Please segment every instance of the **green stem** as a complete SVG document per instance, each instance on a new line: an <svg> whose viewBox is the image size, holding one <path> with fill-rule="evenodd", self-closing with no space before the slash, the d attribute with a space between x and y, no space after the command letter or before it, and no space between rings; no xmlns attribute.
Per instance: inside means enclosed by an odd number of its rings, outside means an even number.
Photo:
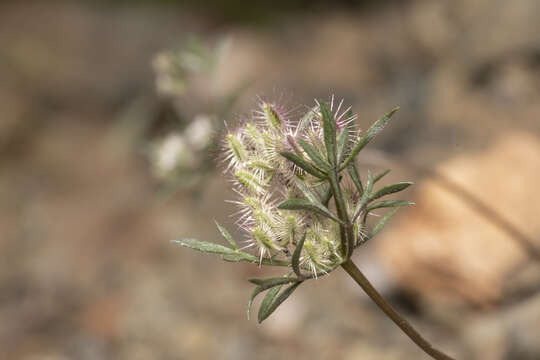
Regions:
<svg viewBox="0 0 540 360"><path fill-rule="evenodd" d="M393 308L378 292L353 262L349 259L341 265L343 268L378 306L406 335L426 353L436 360L455 360L447 355L436 349L426 340L395 310Z"/></svg>
<svg viewBox="0 0 540 360"><path fill-rule="evenodd" d="M345 259L349 259L352 254L354 246L354 237L353 228L348 215L342 191L339 183L337 171L335 169L329 172L329 180L336 206L338 218L344 223L340 224L341 242L342 249L345 251Z"/></svg>

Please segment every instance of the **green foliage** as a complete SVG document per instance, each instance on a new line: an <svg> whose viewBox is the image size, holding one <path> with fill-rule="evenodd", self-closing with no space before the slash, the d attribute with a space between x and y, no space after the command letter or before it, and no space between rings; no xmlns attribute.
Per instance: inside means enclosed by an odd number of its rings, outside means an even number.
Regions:
<svg viewBox="0 0 540 360"><path fill-rule="evenodd" d="M353 162L348 165L347 169L350 176L359 194L362 195L364 192L363 186L355 162Z"/></svg>
<svg viewBox="0 0 540 360"><path fill-rule="evenodd" d="M259 308L258 321L263 322L291 295L302 282L325 275L349 260L355 248L372 238L380 231L399 208L414 204L407 200L379 199L401 191L410 186L412 182L399 182L374 190L375 184L391 171L386 170L374 176L368 169L364 184L357 167L356 158L359 153L387 124L397 108L392 110L374 123L361 138L352 141L347 121L338 124L336 119L343 118L333 106L323 102L308 111L300 120L296 128L292 128L289 121L282 120L279 104L261 102L258 113L259 122L229 134L227 138L234 138L235 142L225 149L229 163L229 169L234 174L243 173L258 184L256 192L237 177L236 188L241 197L239 204L244 229L252 236L251 240L257 251L257 256L241 249L228 231L216 222L217 229L230 247L192 239L174 240L176 244L203 252L218 254L226 261L290 267L291 271L286 276L269 278L249 278L255 286L248 301L248 318L254 300L259 294L266 292ZM373 210L392 209L366 234L366 218ZM354 185L353 189L345 189L343 179L347 172ZM278 199L271 183L280 183L278 191L283 196ZM354 119L352 112L348 111L346 119ZM264 163L264 167L253 167L253 163ZM237 148L243 149L239 157ZM351 191L359 195L352 196Z"/></svg>
<svg viewBox="0 0 540 360"><path fill-rule="evenodd" d="M283 285L291 283L295 283L299 285L303 281L297 278L285 277L278 278L267 278L265 279L251 278L247 280L251 282L256 285L250 296L247 307L247 318L250 319L250 313L253 302L256 296L261 293L269 289L274 289L270 296L265 297L266 301L266 309L261 308L259 312L259 322L261 322L266 318L276 309L278 305L282 303L286 298L280 298L278 304L268 313L269 309L267 309L269 306L277 301L277 299L274 301L275 296L279 291Z"/></svg>
<svg viewBox="0 0 540 360"><path fill-rule="evenodd" d="M369 200L371 191L373 186L373 179L370 171L368 169L368 177L366 183L366 187L359 201L356 205L356 207L353 214L353 221L359 216L361 212L367 204Z"/></svg>
<svg viewBox="0 0 540 360"><path fill-rule="evenodd" d="M398 208L395 208L387 214L382 218L368 235L366 239L366 241L372 238L384 227L387 222L398 210Z"/></svg>
<svg viewBox="0 0 540 360"><path fill-rule="evenodd" d="M402 200L387 200L383 201L377 202L367 207L367 212L377 209L381 208L396 207L414 205L414 202Z"/></svg>
<svg viewBox="0 0 540 360"><path fill-rule="evenodd" d="M344 169L358 154L378 133L382 131L387 124L390 119L397 110L399 110L399 107L397 107L392 110L386 114L372 125L368 130L364 136L355 144L350 154L341 165L340 169Z"/></svg>
<svg viewBox="0 0 540 360"><path fill-rule="evenodd" d="M322 102L320 108L322 119L323 130L325 147L327 152L327 157L328 161L332 167L336 166L337 160L337 151L336 138L337 126L332 113L328 105L328 104Z"/></svg>
<svg viewBox="0 0 540 360"><path fill-rule="evenodd" d="M275 298L277 291L273 291L269 300L265 304L264 300L260 308L258 315L258 322L260 323L273 313L296 289L301 283L301 280L289 286Z"/></svg>
<svg viewBox="0 0 540 360"><path fill-rule="evenodd" d="M282 152L279 154L295 164L297 166L304 170L310 174L318 178L322 179L326 178L326 174L322 171L324 170L317 169L314 165L310 163L298 156L292 153L288 152Z"/></svg>
<svg viewBox="0 0 540 360"><path fill-rule="evenodd" d="M293 270L298 277L302 277L303 275L301 274L300 267L300 257L304 244L306 238L306 234L305 231L302 237L296 246L296 247L293 254L291 262Z"/></svg>
<svg viewBox="0 0 540 360"><path fill-rule="evenodd" d="M337 222L341 222L342 221L327 208L320 204L314 203L304 199L294 198L290 198L279 204L278 209L289 210L302 210L316 213L323 216L327 217Z"/></svg>
<svg viewBox="0 0 540 360"><path fill-rule="evenodd" d="M216 221L215 223L219 231L223 237L231 246L234 250L237 250L238 248L236 242L232 237L229 232Z"/></svg>
<svg viewBox="0 0 540 360"><path fill-rule="evenodd" d="M289 262L267 258L260 259L253 255L244 251L238 249L234 240L226 229L216 223L218 229L224 238L231 244L232 248L229 248L215 243L203 241L195 239L185 238L171 241L175 244L188 248L202 252L222 255L222 260L230 262L247 262L261 265L276 266L290 266Z"/></svg>
<svg viewBox="0 0 540 360"><path fill-rule="evenodd" d="M315 147L301 139L298 139L297 141L316 166L323 170L327 171L330 170L330 166L323 158L319 152Z"/></svg>
<svg viewBox="0 0 540 360"><path fill-rule="evenodd" d="M387 169L383 171L382 172L375 176L373 182L375 183L379 181L380 180L391 171L391 169Z"/></svg>
<svg viewBox="0 0 540 360"><path fill-rule="evenodd" d="M382 188L374 193L370 195L370 201L377 199L386 195L402 191L414 183L410 182L399 182L399 183L388 185Z"/></svg>

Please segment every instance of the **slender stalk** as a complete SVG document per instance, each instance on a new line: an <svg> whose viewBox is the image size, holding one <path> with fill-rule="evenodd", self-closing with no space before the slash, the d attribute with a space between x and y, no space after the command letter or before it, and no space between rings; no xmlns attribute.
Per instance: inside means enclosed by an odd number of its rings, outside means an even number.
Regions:
<svg viewBox="0 0 540 360"><path fill-rule="evenodd" d="M341 265L343 268L356 282L388 317L416 344L426 353L436 360L455 360L447 355L436 349L413 328L408 321L403 318L378 292L353 262L349 259Z"/></svg>
<svg viewBox="0 0 540 360"><path fill-rule="evenodd" d="M344 224L340 224L341 240L341 245L345 252L345 258L349 259L354 249L354 234L352 230L352 225L349 218L345 204L342 191L339 182L339 175L336 169L333 169L330 173L328 178L335 202L337 210L337 214L339 218Z"/></svg>

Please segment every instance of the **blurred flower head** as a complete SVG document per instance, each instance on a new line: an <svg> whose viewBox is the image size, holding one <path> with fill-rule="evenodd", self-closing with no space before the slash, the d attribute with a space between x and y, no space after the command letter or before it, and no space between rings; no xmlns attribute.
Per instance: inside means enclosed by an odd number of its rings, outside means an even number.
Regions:
<svg viewBox="0 0 540 360"><path fill-rule="evenodd" d="M195 118L187 127L183 132L175 132L169 134L155 142L151 151L152 164L155 176L161 179L165 179L172 176L177 172L195 170L206 155L206 150L210 144L214 133L213 122L208 115L198 114Z"/></svg>

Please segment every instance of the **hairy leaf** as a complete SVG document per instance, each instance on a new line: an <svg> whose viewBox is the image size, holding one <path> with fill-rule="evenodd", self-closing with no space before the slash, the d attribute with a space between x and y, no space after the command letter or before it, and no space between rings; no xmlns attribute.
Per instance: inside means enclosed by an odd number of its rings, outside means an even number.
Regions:
<svg viewBox="0 0 540 360"><path fill-rule="evenodd" d="M368 175L366 183L366 187L363 193L361 198L357 204L354 211L352 219L353 223L360 214L362 210L367 204L369 200L369 195L372 189L373 185L373 180L371 172L368 169Z"/></svg>
<svg viewBox="0 0 540 360"><path fill-rule="evenodd" d="M314 176L322 179L326 178L326 174L321 170L317 168L313 165L300 157L298 155L288 152L281 152L280 155L281 155L287 159L292 162L297 166Z"/></svg>
<svg viewBox="0 0 540 360"><path fill-rule="evenodd" d="M387 169L383 171L374 177L374 181L373 182L375 183L379 181L381 179L391 171L391 169Z"/></svg>
<svg viewBox="0 0 540 360"><path fill-rule="evenodd" d="M367 207L367 211L370 211L381 208L396 207L414 205L414 202L402 200L384 200L386 201L382 201L376 202Z"/></svg>
<svg viewBox="0 0 540 360"><path fill-rule="evenodd" d="M337 162L337 155L336 136L337 128L335 120L333 115L328 105L324 102L320 104L320 108L322 117L324 141L327 153L327 157L329 162L331 166L335 166Z"/></svg>
<svg viewBox="0 0 540 360"><path fill-rule="evenodd" d="M219 231L223 237L231 246L235 251L236 249L237 251L238 247L235 241L227 230L223 227L222 227L216 220L215 223Z"/></svg>
<svg viewBox="0 0 540 360"><path fill-rule="evenodd" d="M296 181L295 184L302 193L306 198L310 202L317 205L321 205L319 200L316 196L304 183L300 181Z"/></svg>
<svg viewBox="0 0 540 360"><path fill-rule="evenodd" d="M203 252L209 253L222 254L226 255L227 254L234 254L237 252L230 248L217 244L209 242L201 241L196 239L184 238L186 239L173 240L172 242L179 245L196 250Z"/></svg>
<svg viewBox="0 0 540 360"><path fill-rule="evenodd" d="M298 277L302 277L302 275L300 269L300 259L301 253L306 237L306 233L305 231L302 237L296 246L295 250L294 251L291 262L292 263L292 267L295 273Z"/></svg>
<svg viewBox="0 0 540 360"><path fill-rule="evenodd" d="M400 208L395 208L383 217L368 235L365 241L366 241L372 238L384 227L387 222L399 209Z"/></svg>
<svg viewBox="0 0 540 360"><path fill-rule="evenodd" d="M278 205L278 209L289 210L302 210L314 212L331 219L341 224L341 220L334 214L329 210L323 206L319 204L313 203L308 200L296 198L290 198Z"/></svg>
<svg viewBox="0 0 540 360"><path fill-rule="evenodd" d="M378 190L370 196L370 201L377 199L386 195L398 192L403 190L413 184L412 182L400 182L394 184L388 185Z"/></svg>
<svg viewBox="0 0 540 360"><path fill-rule="evenodd" d="M363 195L364 191L362 183L356 166L356 164L353 160L349 165L347 169L350 176L360 196Z"/></svg>
<svg viewBox="0 0 540 360"><path fill-rule="evenodd" d="M301 280L295 277L275 277L273 278L249 278L248 281L256 285L261 286L262 290L265 290L275 286L299 281Z"/></svg>
<svg viewBox="0 0 540 360"><path fill-rule="evenodd" d="M250 313L252 305L254 300L257 295L265 290L260 286L256 286L253 290L248 301L247 308L247 319L250 320Z"/></svg>
<svg viewBox="0 0 540 360"><path fill-rule="evenodd" d="M331 199L333 195L332 190L330 186L329 185L321 198L321 203L327 208Z"/></svg>
<svg viewBox="0 0 540 360"><path fill-rule="evenodd" d="M316 148L310 144L306 142L301 139L297 139L297 141L309 157L315 164L315 165L324 170L329 170L330 166L324 159Z"/></svg>
<svg viewBox="0 0 540 360"><path fill-rule="evenodd" d="M259 322L261 322L260 318L262 314L266 313L281 289L283 285L279 285L274 287L269 290L268 291L262 301L259 310L258 317Z"/></svg>
<svg viewBox="0 0 540 360"><path fill-rule="evenodd" d="M275 299L268 307L259 309L258 318L258 322L260 323L270 316L296 289L302 282L300 281L293 284L288 287L281 293Z"/></svg>
<svg viewBox="0 0 540 360"><path fill-rule="evenodd" d="M382 131L392 116L400 107L396 107L374 123L368 130L364 136L355 144L350 154L340 166L340 170L345 169L348 165L365 146L381 131Z"/></svg>
<svg viewBox="0 0 540 360"><path fill-rule="evenodd" d="M345 155L348 149L349 130L348 126L345 126L341 131L337 139L337 154L338 162L341 162Z"/></svg>
<svg viewBox="0 0 540 360"><path fill-rule="evenodd" d="M289 262L280 260L274 260L266 258L261 259L251 254L238 250L231 249L221 245L209 242L202 241L195 239L182 239L178 240L173 240L172 242L179 245L199 251L208 253L221 254L224 261L235 262L247 262L257 264L261 264L273 266L289 266Z"/></svg>

